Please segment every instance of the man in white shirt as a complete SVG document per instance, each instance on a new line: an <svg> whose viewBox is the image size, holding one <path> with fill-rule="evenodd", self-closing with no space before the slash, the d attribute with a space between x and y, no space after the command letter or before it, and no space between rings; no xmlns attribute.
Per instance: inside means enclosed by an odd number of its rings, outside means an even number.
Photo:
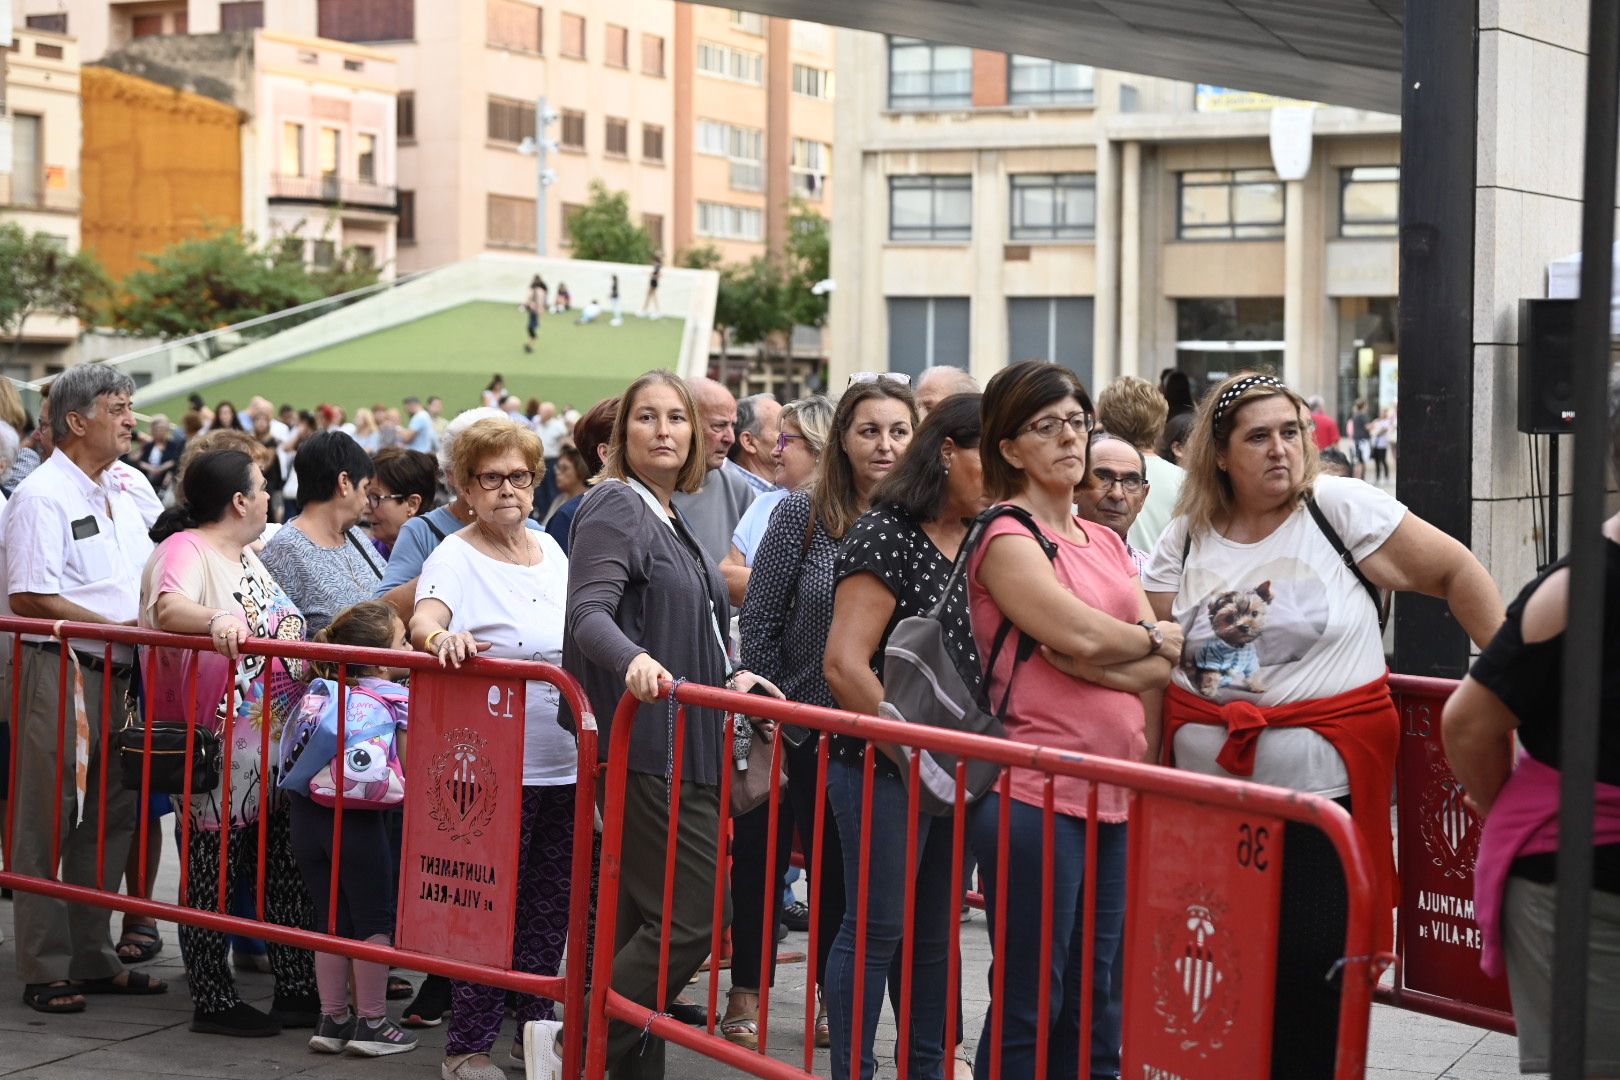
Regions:
<svg viewBox="0 0 1620 1080"><path fill-rule="evenodd" d="M532 426L541 439L543 445L544 475L541 479L535 502L537 510L548 509L558 493L555 475L557 463L563 448L573 429L558 412L555 402L541 401L535 421Z"/></svg>
<svg viewBox="0 0 1620 1080"><path fill-rule="evenodd" d="M743 513L756 497L756 491L743 475L743 470L727 462L728 454L735 441L737 401L722 384L707 378L695 378L689 382L699 413L707 471L702 487L693 494L677 493L671 501L681 513L711 561L717 565L729 553L732 534Z"/></svg>
<svg viewBox="0 0 1620 1080"><path fill-rule="evenodd" d="M737 403L736 440L730 452L731 463L738 467L757 494L774 489L775 462L772 456L779 432L780 404L769 394L762 393L740 399Z"/></svg>
<svg viewBox="0 0 1620 1080"><path fill-rule="evenodd" d="M269 435L279 443L285 441L291 432L289 426L277 418L271 402L262 396L256 396L251 399L243 416L243 428L252 434L254 430L254 422L261 415L267 419L269 426Z"/></svg>
<svg viewBox="0 0 1620 1080"><path fill-rule="evenodd" d="M72 368L52 384L50 432L56 449L18 488L3 512L6 590L12 612L22 617L134 626L138 614L141 572L152 550L140 505L128 488L140 474L111 467L129 448L136 421L129 402L135 387L129 376L104 365L87 364ZM105 698L110 732L123 728L134 657L130 646L112 646L109 665L98 642L81 642L65 657L60 642L46 635L23 635L19 713L13 739L17 779L12 868L23 874L94 886L99 876L109 886L121 878L139 814L135 793L124 790L113 766L102 788L102 709ZM124 969L109 933L109 911L19 891L15 900L17 966L27 1004L42 1012L81 1011L85 992L159 993L167 986L141 972ZM61 664L70 663L70 678L83 677L83 714L59 693ZM97 866L97 822L105 817L106 829L101 865ZM66 751L58 761L59 712L66 720ZM60 865L52 863L52 837L60 817Z"/></svg>
<svg viewBox="0 0 1620 1080"><path fill-rule="evenodd" d="M408 449L429 453L437 452L438 438L431 416L424 407L419 397L413 395L405 398L403 404L409 417L407 426L400 434L400 445Z"/></svg>

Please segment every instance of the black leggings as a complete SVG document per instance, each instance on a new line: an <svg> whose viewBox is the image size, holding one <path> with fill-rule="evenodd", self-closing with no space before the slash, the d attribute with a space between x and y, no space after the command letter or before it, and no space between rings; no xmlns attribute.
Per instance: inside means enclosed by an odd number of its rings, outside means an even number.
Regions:
<svg viewBox="0 0 1620 1080"><path fill-rule="evenodd" d="M1341 981L1335 966L1343 954L1348 916L1347 886L1337 852L1325 833L1313 826L1290 822L1285 827L1271 1072L1273 1080L1330 1080L1334 1073ZM1349 811L1349 797L1333 800Z"/></svg>

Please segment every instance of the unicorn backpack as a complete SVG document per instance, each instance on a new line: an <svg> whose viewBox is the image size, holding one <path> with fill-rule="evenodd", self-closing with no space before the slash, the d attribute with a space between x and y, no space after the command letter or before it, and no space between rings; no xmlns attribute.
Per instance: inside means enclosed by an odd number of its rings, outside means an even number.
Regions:
<svg viewBox="0 0 1620 1080"><path fill-rule="evenodd" d="M403 687L380 681L348 687L345 714L346 735L339 750L337 734L337 684L320 678L312 682L295 724L289 723L283 738L283 788L305 793L316 803L330 807L339 800L338 784L341 777L343 806L347 809L380 809L398 805L403 799L404 772L397 753L396 732L408 713L408 697Z"/></svg>

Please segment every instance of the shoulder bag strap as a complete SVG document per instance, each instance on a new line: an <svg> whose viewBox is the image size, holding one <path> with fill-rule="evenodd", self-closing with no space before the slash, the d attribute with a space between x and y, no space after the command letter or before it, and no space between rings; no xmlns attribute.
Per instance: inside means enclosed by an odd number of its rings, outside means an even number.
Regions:
<svg viewBox="0 0 1620 1080"><path fill-rule="evenodd" d="M379 568L366 551L363 543L352 529L345 532L349 541L361 555L367 566L378 580L382 579L384 575L383 571Z"/></svg>
<svg viewBox="0 0 1620 1080"><path fill-rule="evenodd" d="M1389 612L1389 598L1366 577L1336 531L1326 517L1313 496L1308 494L1306 498L1306 506L1314 522L1337 554L1343 564L1355 577L1371 598L1378 615L1380 631L1386 626Z"/></svg>
<svg viewBox="0 0 1620 1080"><path fill-rule="evenodd" d="M424 515L422 518L423 523L432 533L438 543L443 543L446 539L446 533L433 523L430 516Z"/></svg>

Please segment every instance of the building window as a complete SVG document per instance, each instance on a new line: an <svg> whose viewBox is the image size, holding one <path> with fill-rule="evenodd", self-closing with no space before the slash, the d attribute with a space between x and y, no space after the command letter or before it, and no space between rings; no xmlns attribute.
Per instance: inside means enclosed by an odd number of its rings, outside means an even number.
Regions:
<svg viewBox="0 0 1620 1080"><path fill-rule="evenodd" d="M164 34L164 16L160 14L133 15L131 22L131 38L136 39Z"/></svg>
<svg viewBox="0 0 1620 1080"><path fill-rule="evenodd" d="M536 239L536 204L535 199L487 194L486 244L493 247L509 247L533 249Z"/></svg>
<svg viewBox="0 0 1620 1080"><path fill-rule="evenodd" d="M1362 166L1341 170L1339 235L1343 237L1394 237L1398 234L1399 166Z"/></svg>
<svg viewBox="0 0 1620 1080"><path fill-rule="evenodd" d="M833 72L806 65L794 63L792 67L792 89L794 93L809 97L826 100L833 99Z"/></svg>
<svg viewBox="0 0 1620 1080"><path fill-rule="evenodd" d="M68 30L68 15L64 13L26 15L25 20L26 28L62 34L66 34Z"/></svg>
<svg viewBox="0 0 1620 1080"><path fill-rule="evenodd" d="M644 33L641 38L642 52L641 66L643 74L659 77L663 77L665 73L665 42L662 36Z"/></svg>
<svg viewBox="0 0 1620 1080"><path fill-rule="evenodd" d="M610 156L619 157L628 157L628 120L620 118L608 117L605 119L604 138L604 153Z"/></svg>
<svg viewBox="0 0 1620 1080"><path fill-rule="evenodd" d="M629 34L627 28L610 24L605 29L604 63L608 66L618 68L628 68L628 56Z"/></svg>
<svg viewBox="0 0 1620 1080"><path fill-rule="evenodd" d="M341 173L341 133L336 129L322 127L319 131L318 158L320 174L323 179L336 179Z"/></svg>
<svg viewBox="0 0 1620 1080"><path fill-rule="evenodd" d="M970 47L942 45L913 38L891 37L889 41L889 108L894 109L932 109L969 107L972 102L972 51Z"/></svg>
<svg viewBox="0 0 1620 1080"><path fill-rule="evenodd" d="M562 37L561 52L563 56L578 59L586 59L586 19L582 16L565 12L562 16Z"/></svg>
<svg viewBox="0 0 1620 1080"><path fill-rule="evenodd" d="M397 98L396 117L396 137L399 142L413 142L416 137L414 119L414 91L400 91Z"/></svg>
<svg viewBox="0 0 1620 1080"><path fill-rule="evenodd" d="M43 171L42 120L41 116L17 113L12 115L11 132L12 139L11 186L11 204L18 206L35 206L41 203L43 191Z"/></svg>
<svg viewBox="0 0 1620 1080"><path fill-rule="evenodd" d="M243 0L243 2L226 2L220 4L220 27L222 31L236 31L258 29L264 26L263 0Z"/></svg>
<svg viewBox="0 0 1620 1080"><path fill-rule="evenodd" d="M317 36L353 42L406 41L414 39L414 0L318 0L317 21Z"/></svg>
<svg viewBox="0 0 1620 1080"><path fill-rule="evenodd" d="M728 204L700 201L698 205L698 216L697 233L701 236L718 239L757 242L764 239L764 215L760 209Z"/></svg>
<svg viewBox="0 0 1620 1080"><path fill-rule="evenodd" d="M414 191L400 190L397 194L397 215L396 238L400 244L414 244L416 240L415 227L415 210Z"/></svg>
<svg viewBox="0 0 1620 1080"><path fill-rule="evenodd" d="M966 298L891 298L887 300L888 322L888 370L910 374L915 380L927 367L947 364L967 370L970 365L970 301Z"/></svg>
<svg viewBox="0 0 1620 1080"><path fill-rule="evenodd" d="M1182 239L1244 239L1277 238L1284 236L1285 212L1283 185L1271 169L1241 169L1178 173L1179 202L1177 236Z"/></svg>
<svg viewBox="0 0 1620 1080"><path fill-rule="evenodd" d="M1008 103L1018 105L1092 104L1094 100L1094 70L1089 66L1014 54L1009 60L1008 75Z"/></svg>
<svg viewBox="0 0 1620 1080"><path fill-rule="evenodd" d="M642 155L644 160L660 163L664 161L664 130L661 125L643 124L642 129L643 140Z"/></svg>
<svg viewBox="0 0 1620 1080"><path fill-rule="evenodd" d="M490 47L537 54L542 53L543 35L541 9L535 5L514 0L486 0L486 42Z"/></svg>
<svg viewBox="0 0 1620 1080"><path fill-rule="evenodd" d="M697 69L712 76L758 85L763 85L764 58L760 53L739 49L716 43L699 41Z"/></svg>
<svg viewBox="0 0 1620 1080"><path fill-rule="evenodd" d="M282 125L282 138L280 156L280 173L285 176L305 176L304 149L304 128L302 124L287 122Z"/></svg>
<svg viewBox="0 0 1620 1080"><path fill-rule="evenodd" d="M490 141L511 144L517 144L535 132L535 105L531 102L493 96L488 99L488 127L487 136Z"/></svg>
<svg viewBox="0 0 1620 1080"><path fill-rule="evenodd" d="M644 213L642 217L642 226L650 238L655 252L661 252L663 248L663 215Z"/></svg>
<svg viewBox="0 0 1620 1080"><path fill-rule="evenodd" d="M363 183L372 184L376 182L377 168L376 151L377 139L374 134L360 133L357 137L357 179Z"/></svg>
<svg viewBox="0 0 1620 1080"><path fill-rule="evenodd" d="M1011 177L1011 219L1010 240L1031 240L1092 239L1095 234L1095 174L1020 174Z"/></svg>
<svg viewBox="0 0 1620 1080"><path fill-rule="evenodd" d="M733 190L746 191L762 191L764 187L764 132L759 129L748 128L716 121L699 119L697 147L699 153L725 157L730 160L730 185Z"/></svg>
<svg viewBox="0 0 1620 1080"><path fill-rule="evenodd" d="M575 204L562 203L559 208L560 224L561 222L559 245L565 248L571 247L573 243L572 228L573 217L585 208L581 205Z"/></svg>
<svg viewBox="0 0 1620 1080"><path fill-rule="evenodd" d="M733 28L743 33L759 36L763 36L765 32L764 16L759 13L733 10L730 13L730 23Z"/></svg>
<svg viewBox="0 0 1620 1080"><path fill-rule="evenodd" d="M792 142L790 166L793 194L818 202L824 194L826 175L830 168L831 147L827 144L814 140L794 138Z"/></svg>
<svg viewBox="0 0 1620 1080"><path fill-rule="evenodd" d="M971 239L972 179L965 175L932 175L928 176L895 176L890 178L890 239L908 241L965 241Z"/></svg>
<svg viewBox="0 0 1620 1080"><path fill-rule="evenodd" d="M559 145L565 149L583 151L586 147L586 121L584 112L564 109L561 115L561 133Z"/></svg>
<svg viewBox="0 0 1620 1080"><path fill-rule="evenodd" d="M1094 300L1089 297L1041 297L1037 298L1008 298L1007 303L1009 363L1030 359L1042 359L1068 367L1086 385L1092 382Z"/></svg>
<svg viewBox="0 0 1620 1080"><path fill-rule="evenodd" d="M1195 396L1234 372L1249 370L1280 376L1284 357L1284 301L1281 297L1181 299L1176 301L1177 367L1192 379Z"/></svg>
<svg viewBox="0 0 1620 1080"><path fill-rule="evenodd" d="M34 44L34 55L39 58L48 59L63 59L65 54L63 46L58 44L53 44L37 40Z"/></svg>

